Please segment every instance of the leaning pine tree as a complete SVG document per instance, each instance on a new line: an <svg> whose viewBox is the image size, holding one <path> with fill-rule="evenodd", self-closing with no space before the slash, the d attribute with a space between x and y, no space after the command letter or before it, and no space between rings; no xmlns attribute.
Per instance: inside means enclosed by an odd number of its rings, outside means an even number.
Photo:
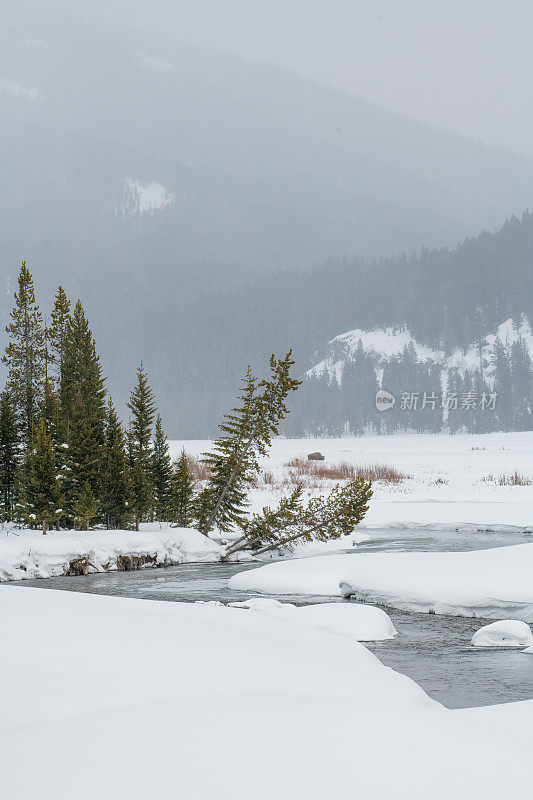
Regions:
<svg viewBox="0 0 533 800"><path fill-rule="evenodd" d="M314 498L304 505L302 485L297 485L289 496L282 498L276 508L265 507L261 513L246 517L245 512L247 492L259 470L258 457L267 454L273 436L277 434L279 424L288 412L286 402L289 392L296 390L300 382L290 377L290 369L293 364L290 351L282 360L271 359L271 376L258 382L249 369L246 375L241 407L229 414L221 427L224 435L217 440L214 452L203 458L212 475L196 500L198 528L207 535L214 525L224 532L241 532L226 548L225 558L241 550L251 550L257 554L276 549L289 549L298 541L327 541L350 533L366 514L372 493L371 483L359 477L346 485L337 485L328 496Z"/></svg>
<svg viewBox="0 0 533 800"><path fill-rule="evenodd" d="M241 550L251 550L257 555L276 549L290 550L296 542L326 541L350 534L367 513L372 492L371 482L358 478L344 486L338 485L325 497L312 498L306 506L301 503L302 486L297 486L288 498L282 498L276 509L264 508L262 513L254 515L242 524L242 536L227 548L225 558Z"/></svg>
<svg viewBox="0 0 533 800"><path fill-rule="evenodd" d="M279 423L288 413L286 403L289 393L296 390L301 381L291 377L290 370L293 363L290 350L285 357L277 360L273 355L270 360L270 378L259 381L253 376L250 367L244 379L244 388L241 396L242 404L225 417L225 422L220 426L223 434L215 443L214 452L204 456L203 461L209 468L211 475L206 487L200 493L197 504L198 529L206 536L216 526L220 531L229 532L244 519L247 492L259 470L258 458L268 452L272 439L279 431Z"/></svg>

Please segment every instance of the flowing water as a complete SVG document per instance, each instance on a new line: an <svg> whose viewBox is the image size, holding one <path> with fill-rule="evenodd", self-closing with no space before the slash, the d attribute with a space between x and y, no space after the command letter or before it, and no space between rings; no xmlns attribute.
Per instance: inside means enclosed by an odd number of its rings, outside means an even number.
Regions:
<svg viewBox="0 0 533 800"><path fill-rule="evenodd" d="M491 620L414 613L385 608L399 633L393 640L366 644L383 663L411 677L432 697L451 708L471 707L533 698L533 658L515 649L474 649L469 644L474 632ZM63 577L24 582L28 585L64 590L166 601L190 602L216 600L225 603L251 595L227 589L228 579L237 572L258 566L254 564L217 564L187 564L169 568L134 572L113 572L74 578ZM531 535L516 533L471 533L451 531L422 531L418 530L387 530L371 532L371 538L350 552L355 557L362 552L436 551L485 549L531 541ZM301 605L319 602L352 602L336 598L284 595L276 598Z"/></svg>

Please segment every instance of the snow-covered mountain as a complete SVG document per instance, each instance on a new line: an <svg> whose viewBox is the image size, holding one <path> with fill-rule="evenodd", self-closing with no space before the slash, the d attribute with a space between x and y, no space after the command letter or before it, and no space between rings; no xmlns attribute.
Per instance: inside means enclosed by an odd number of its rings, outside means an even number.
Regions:
<svg viewBox="0 0 533 800"><path fill-rule="evenodd" d="M309 378L317 378L327 374L330 379L334 378L341 386L344 367L353 360L358 349L362 347L363 351L374 358L377 378L381 380L384 364L401 355L405 348L412 344L419 362L429 362L440 365L445 375L451 369L456 369L463 375L467 370L474 371L482 365L484 377L490 381L493 369L492 355L495 342L498 338L507 350L520 338L526 345L533 362L533 333L529 321L523 317L521 324L515 324L512 319L508 319L499 326L495 332L486 336L480 342L472 343L467 349L457 349L451 355L419 343L407 328L396 330L392 328L373 330L353 329L337 336L328 343L326 357L309 369L305 375Z"/></svg>

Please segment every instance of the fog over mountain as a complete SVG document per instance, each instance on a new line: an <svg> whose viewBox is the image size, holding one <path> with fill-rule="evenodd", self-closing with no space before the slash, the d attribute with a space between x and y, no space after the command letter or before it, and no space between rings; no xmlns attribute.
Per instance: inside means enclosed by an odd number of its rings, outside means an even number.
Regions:
<svg viewBox="0 0 533 800"><path fill-rule="evenodd" d="M125 24L122 18L78 17L74 5L3 1L0 34L0 232L3 288L0 309L4 321L8 316L18 265L25 258L33 271L44 311L60 281L72 297L83 297L109 379L109 388L122 405L139 359L154 373L154 387L169 417L172 434L193 432L189 414L185 423L174 400L187 374L204 368L190 348L185 352L178 342L195 340L190 308L225 318L231 311L230 294L278 270L307 270L333 258L371 257L458 242L467 235L495 226L532 204L533 164L524 157L418 123L349 94L313 83L277 67L257 64ZM238 362L226 367L222 341L220 361L209 368L232 384L235 370L259 355L253 344L241 347ZM212 426L213 408L194 427L194 434ZM218 304L202 305L201 297L225 290ZM277 325L275 305L270 323ZM200 353L208 342L197 341Z"/></svg>

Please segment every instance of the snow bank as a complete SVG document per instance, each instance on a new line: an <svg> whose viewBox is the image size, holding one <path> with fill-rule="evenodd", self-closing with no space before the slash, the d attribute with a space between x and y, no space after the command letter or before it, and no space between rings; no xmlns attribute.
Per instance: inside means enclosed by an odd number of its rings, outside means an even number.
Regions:
<svg viewBox="0 0 533 800"><path fill-rule="evenodd" d="M391 620L385 612L376 607L351 603L332 603L316 604L298 607L292 604L265 598L252 598L246 601L229 603L230 607L244 608L269 614L290 623L343 636L347 636L358 641L378 641L392 639L397 633Z"/></svg>
<svg viewBox="0 0 533 800"><path fill-rule="evenodd" d="M356 797L380 800L443 800L482 797L487 800L523 795L531 780L530 738L510 740L485 723L457 714L432 701L413 681L383 666L364 646L347 638L280 622L264 614L210 605L170 603L36 589L20 586L0 586L0 685L3 689L0 734L2 796L24 800L38 793L41 800L68 800L74 789L77 800L117 797L138 800L150 797L249 800L319 800L336 797ZM480 769L479 764L495 764L496 769Z"/></svg>
<svg viewBox="0 0 533 800"><path fill-rule="evenodd" d="M228 584L232 589L279 594L342 595L346 597L353 596L365 601L413 611L504 619L510 617L527 622L533 621L533 543L515 546L461 553L452 552L426 553L370 553L335 555L272 564L234 576Z"/></svg>
<svg viewBox="0 0 533 800"><path fill-rule="evenodd" d="M471 644L476 647L521 647L533 645L533 635L530 628L525 622L517 620L502 620L485 626L478 630L472 638Z"/></svg>
<svg viewBox="0 0 533 800"><path fill-rule="evenodd" d="M0 581L5 581L52 577L67 574L75 574L76 570L85 570L89 573L111 571L129 566L140 567L168 566L185 562L206 561L217 561L222 551L220 546L195 530L178 528L163 528L154 525L152 530L144 530L140 532L119 530L109 531L51 531L44 537L40 531L14 530L0 531Z"/></svg>

